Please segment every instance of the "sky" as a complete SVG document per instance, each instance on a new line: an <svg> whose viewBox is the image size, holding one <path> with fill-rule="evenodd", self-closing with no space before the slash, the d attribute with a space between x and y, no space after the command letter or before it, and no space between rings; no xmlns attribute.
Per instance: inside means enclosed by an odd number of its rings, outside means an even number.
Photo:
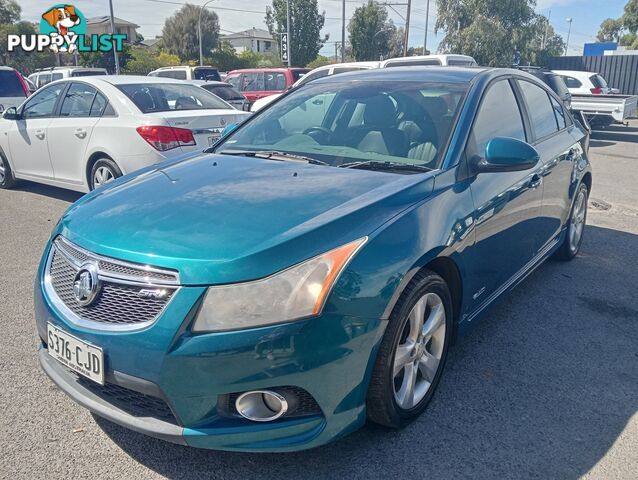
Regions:
<svg viewBox="0 0 638 480"><path fill-rule="evenodd" d="M573 18L568 51L569 55L581 55L584 43L594 41L601 22L608 17L616 18L621 17L626 0L537 0L536 11L547 16L551 13L550 21L558 33L566 40L569 26L566 18ZM140 25L139 31L146 39L160 35L165 19L173 14L187 0L113 0L114 15ZM209 8L218 14L222 33L230 33L253 28L266 28L264 21L266 6L272 3L267 0L215 0L209 4ZM322 49L320 53L327 56L334 55L334 41L341 40L341 16L342 0L318 0L320 11L325 11L326 17L323 34L330 34L329 42ZM412 0L409 46L423 46L425 34L426 0ZM88 17L108 15L109 11L108 0L77 0L71 2ZM17 0L22 8L23 20L39 21L40 16L49 3L41 0ZM436 0L430 0L430 10L427 46L431 51L435 50L443 36L442 32L434 33L434 26L436 19ZM388 7L390 17L397 26L405 26L405 5L395 5L395 13ZM367 0L346 0L346 23L355 9ZM407 0L386 0L390 3L404 4ZM189 3L202 4L206 0L190 0ZM54 5L57 0L51 0L49 4Z"/></svg>

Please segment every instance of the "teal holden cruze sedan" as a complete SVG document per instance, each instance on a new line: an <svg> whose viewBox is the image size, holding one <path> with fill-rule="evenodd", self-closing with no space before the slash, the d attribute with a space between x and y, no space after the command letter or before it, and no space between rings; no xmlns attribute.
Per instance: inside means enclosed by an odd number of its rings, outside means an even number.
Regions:
<svg viewBox="0 0 638 480"><path fill-rule="evenodd" d="M63 216L53 232L40 265L35 290L40 365L55 384L78 403L105 418L136 431L177 443L215 449L253 451L290 451L318 446L356 430L368 420L389 427L401 427L422 413L435 393L451 343L477 321L487 308L550 256L571 260L581 248L592 176L585 149L586 135L553 92L527 73L507 69L410 67L348 73L319 79L291 91L245 122L203 154L165 162L121 178L79 199Z"/></svg>

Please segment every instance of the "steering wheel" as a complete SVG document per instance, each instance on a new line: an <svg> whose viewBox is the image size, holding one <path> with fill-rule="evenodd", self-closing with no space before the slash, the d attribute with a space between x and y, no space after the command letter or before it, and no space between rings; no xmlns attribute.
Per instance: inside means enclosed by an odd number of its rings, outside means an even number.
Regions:
<svg viewBox="0 0 638 480"><path fill-rule="evenodd" d="M303 131L302 133L309 136L321 144L332 143L336 140L336 135L330 130L324 127L318 126L312 126ZM323 137L321 136L326 136L323 139L325 142L318 141ZM313 133L318 134L316 139Z"/></svg>

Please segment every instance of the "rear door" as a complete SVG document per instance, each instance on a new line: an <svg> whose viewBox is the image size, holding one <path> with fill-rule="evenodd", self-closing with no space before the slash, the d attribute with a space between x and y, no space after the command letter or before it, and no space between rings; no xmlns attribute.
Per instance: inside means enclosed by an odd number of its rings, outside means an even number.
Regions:
<svg viewBox="0 0 638 480"><path fill-rule="evenodd" d="M520 91L532 131L533 138L531 142L540 154L540 173L544 182L541 216L534 249L539 252L556 240L571 208L570 187L574 164L583 152L577 133L562 104L543 87L526 80L518 79L516 83Z"/></svg>
<svg viewBox="0 0 638 480"><path fill-rule="evenodd" d="M469 254L473 257L465 263L474 269L473 277L478 283L472 287L477 302L484 301L524 270L535 254L537 225L542 203L542 187L539 175L536 169L516 172L480 173L473 178L470 185L475 207L474 219L476 243ZM466 159L470 161L477 156L484 157L486 146L492 138L499 136L509 137L528 142L523 115L509 79L500 79L490 85L483 97L469 137L466 149Z"/></svg>
<svg viewBox="0 0 638 480"><path fill-rule="evenodd" d="M21 119L14 121L8 133L9 146L11 158L15 173L51 179L54 175L50 159L48 144L48 128L53 119L61 92L66 87L66 83L58 83L43 88L37 92L26 101L21 111Z"/></svg>
<svg viewBox="0 0 638 480"><path fill-rule="evenodd" d="M49 126L49 148L54 175L57 180L75 184L83 184L86 179L86 161L85 154L95 127L106 104L106 98L92 86L81 82L72 82L64 93L58 117Z"/></svg>

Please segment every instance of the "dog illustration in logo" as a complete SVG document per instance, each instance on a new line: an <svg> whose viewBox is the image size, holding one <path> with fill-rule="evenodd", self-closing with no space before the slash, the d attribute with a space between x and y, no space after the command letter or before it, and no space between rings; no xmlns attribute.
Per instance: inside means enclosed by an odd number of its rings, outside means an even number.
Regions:
<svg viewBox="0 0 638 480"><path fill-rule="evenodd" d="M57 34L63 38L68 35L75 37L75 34L69 29L80 24L81 20L77 14L73 5L63 5L63 6L53 8L43 14L42 17L48 24L57 30ZM68 50L66 46L59 46L59 42L52 43L50 48L56 53L59 51L73 53L78 47L73 43L69 43ZM52 32L51 36L56 36L56 34Z"/></svg>

